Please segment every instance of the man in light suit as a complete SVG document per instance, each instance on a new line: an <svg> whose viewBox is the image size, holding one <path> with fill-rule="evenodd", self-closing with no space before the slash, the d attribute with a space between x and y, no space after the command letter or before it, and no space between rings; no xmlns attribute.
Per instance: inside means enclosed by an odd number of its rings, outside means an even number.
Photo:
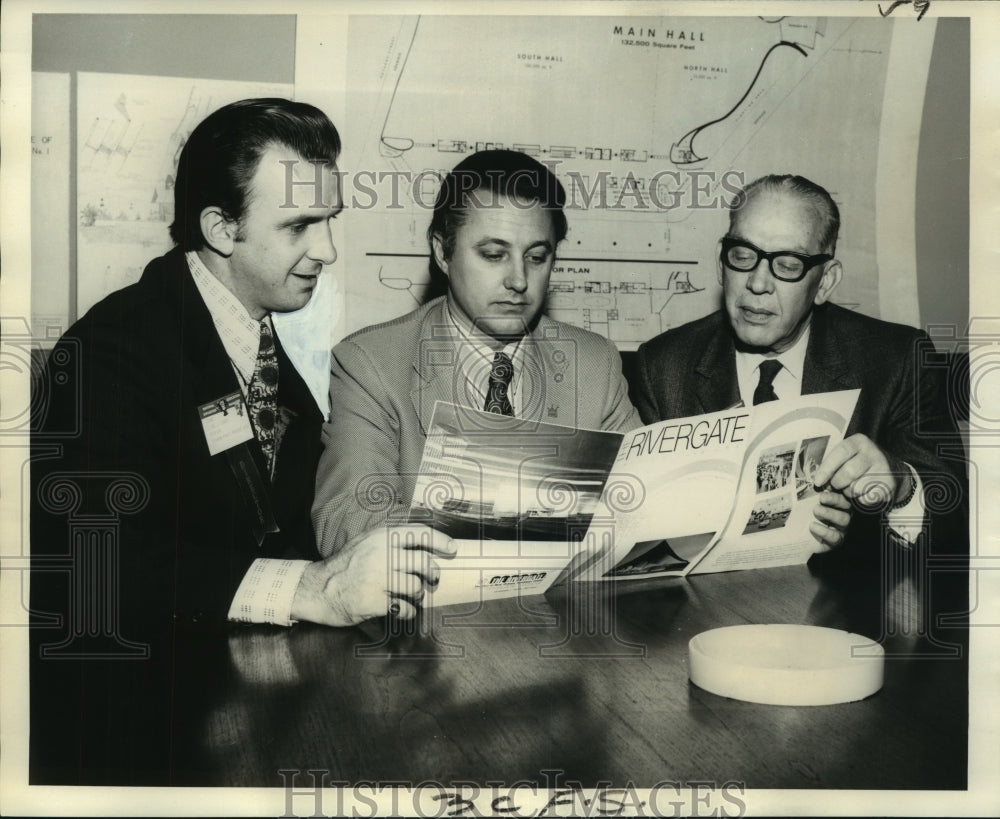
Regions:
<svg viewBox="0 0 1000 819"><path fill-rule="evenodd" d="M228 621L289 625L301 620L342 627L391 612L412 618L424 584L437 578L430 530L417 526L406 543L381 531L353 541L335 559L319 560L309 517L323 416L275 334L270 315L305 307L324 266L336 260L330 225L342 208L336 164L341 141L330 119L313 106L278 98L233 102L210 115L193 130L179 158L171 235L178 246L149 264L138 282L106 297L70 328L51 355L33 432L31 605L33 613L32 724L33 774L57 783L161 783L192 760L169 756L181 724L179 657L172 656L176 630L219 633Z"/></svg>
<svg viewBox="0 0 1000 819"><path fill-rule="evenodd" d="M436 400L538 421L603 430L629 430L641 423L628 398L619 353L606 338L544 317L542 311L557 245L566 236L565 192L553 172L527 155L512 151L481 151L463 160L442 182L429 230L432 274L447 278L447 294L396 320L358 331L333 349L330 422L325 425L313 517L322 554L338 553L347 541L409 506Z"/></svg>
<svg viewBox="0 0 1000 819"><path fill-rule="evenodd" d="M732 205L728 234L720 241L718 277L723 289L724 309L663 334L643 344L638 351L636 401L646 423L796 395L860 388L860 398L843 442L827 451L812 479L821 492L811 529L819 551L837 548L841 554L876 556L883 539L905 548L933 528L934 549L958 554L968 549L964 530L965 476L962 458L941 455L938 444L960 448L958 432L948 409L946 385L941 369L921 368L922 353L934 349L925 332L873 319L829 302L844 273L835 253L840 214L827 190L798 176L766 176L747 185Z"/></svg>

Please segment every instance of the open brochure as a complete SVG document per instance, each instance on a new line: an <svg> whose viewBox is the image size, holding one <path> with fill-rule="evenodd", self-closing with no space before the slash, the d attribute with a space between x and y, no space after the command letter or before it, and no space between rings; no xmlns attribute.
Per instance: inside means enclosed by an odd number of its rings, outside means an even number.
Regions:
<svg viewBox="0 0 1000 819"><path fill-rule="evenodd" d="M442 564L442 580L424 605L438 605L543 592L558 579L595 580L681 575L804 563L817 546L808 529L818 499L810 478L828 450L842 440L860 391L854 390L806 396L656 423L628 433L587 430L486 413L442 402L436 404L410 509L409 520L428 524L458 540L457 558Z"/></svg>
<svg viewBox="0 0 1000 819"><path fill-rule="evenodd" d="M851 390L786 399L694 417L660 422L626 434L603 496L601 514L595 516L584 547L594 557L586 571L577 571L578 579L630 578L772 567L804 563L818 546L809 531L818 497L811 478L828 450L842 440L860 391ZM601 532L602 521L610 533Z"/></svg>

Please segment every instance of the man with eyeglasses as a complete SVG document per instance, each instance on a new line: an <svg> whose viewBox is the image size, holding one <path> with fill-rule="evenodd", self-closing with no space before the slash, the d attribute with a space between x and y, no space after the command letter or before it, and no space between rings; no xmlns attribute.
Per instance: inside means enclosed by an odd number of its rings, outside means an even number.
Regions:
<svg viewBox="0 0 1000 819"><path fill-rule="evenodd" d="M878 554L877 544L883 539L909 549L923 533L934 527L935 548L959 554L967 548L964 533L965 473L961 459L938 456L938 441L959 442L958 432L948 411L946 385L941 369L918 369L921 351L933 349L925 332L877 320L829 302L844 273L835 255L839 210L827 191L804 177L768 175L751 183L738 195L729 213L729 231L720 241L718 276L723 289L723 310L664 333L639 347L635 401L645 423L721 410L740 403L750 405L797 395L860 388L859 401L843 442L827 451L812 480L820 495L811 529L819 552L838 547L841 553ZM953 526L932 525L930 512L939 513Z"/></svg>

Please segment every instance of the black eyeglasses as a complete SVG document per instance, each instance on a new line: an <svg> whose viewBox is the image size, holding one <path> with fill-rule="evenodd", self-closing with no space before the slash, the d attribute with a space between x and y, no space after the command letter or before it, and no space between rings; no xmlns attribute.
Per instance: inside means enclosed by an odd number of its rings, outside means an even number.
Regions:
<svg viewBox="0 0 1000 819"><path fill-rule="evenodd" d="M785 250L773 252L766 252L745 241L725 236L722 240L720 260L725 267L738 272L749 272L755 269L763 258L767 261L771 274L779 280L793 283L802 280L811 268L834 259L830 254L807 255Z"/></svg>

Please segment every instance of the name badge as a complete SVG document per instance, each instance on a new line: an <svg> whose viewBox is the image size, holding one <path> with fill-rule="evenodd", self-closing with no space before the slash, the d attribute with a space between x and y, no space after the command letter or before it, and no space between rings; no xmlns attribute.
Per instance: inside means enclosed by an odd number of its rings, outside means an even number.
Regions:
<svg viewBox="0 0 1000 819"><path fill-rule="evenodd" d="M201 405L198 409L209 450L211 455L228 450L254 437L247 409L241 393L237 391L208 403Z"/></svg>

